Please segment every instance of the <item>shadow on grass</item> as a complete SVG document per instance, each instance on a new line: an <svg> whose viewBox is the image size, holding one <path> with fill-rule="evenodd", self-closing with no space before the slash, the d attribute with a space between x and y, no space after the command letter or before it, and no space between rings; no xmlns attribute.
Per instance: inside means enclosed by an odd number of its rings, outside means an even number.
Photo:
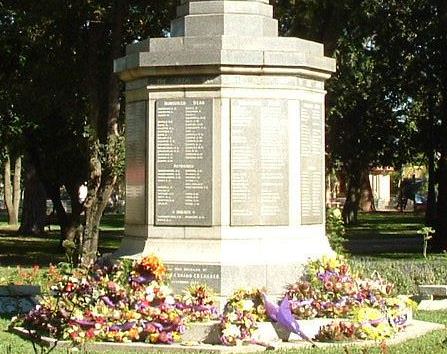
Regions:
<svg viewBox="0 0 447 354"><path fill-rule="evenodd" d="M104 230L110 230L123 231L124 227L124 214L104 214L101 220L101 229Z"/></svg>
<svg viewBox="0 0 447 354"><path fill-rule="evenodd" d="M416 213L384 212L373 212L371 213L360 213L358 223L350 226L346 228L347 233L346 238L349 240L361 240L388 239L392 240L394 238L399 239L408 237L411 238L415 238L419 237L417 231L423 226L424 218L423 214Z"/></svg>
<svg viewBox="0 0 447 354"><path fill-rule="evenodd" d="M44 268L50 264L57 264L65 260L65 254L63 250L60 246L59 235L57 232L50 232L37 236L24 236L20 235L15 231L0 229L0 266L20 266L27 267L37 265ZM113 231L101 231L100 236L99 254L113 253L119 246L122 237L122 233Z"/></svg>
<svg viewBox="0 0 447 354"><path fill-rule="evenodd" d="M0 320L12 321L11 320L12 318L19 315L20 314L17 313L13 314L0 314Z"/></svg>

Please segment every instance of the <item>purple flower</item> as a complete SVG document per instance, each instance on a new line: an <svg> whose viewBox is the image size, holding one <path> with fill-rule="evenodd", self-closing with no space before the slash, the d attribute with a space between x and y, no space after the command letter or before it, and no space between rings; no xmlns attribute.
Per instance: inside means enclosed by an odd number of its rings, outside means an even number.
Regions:
<svg viewBox="0 0 447 354"><path fill-rule="evenodd" d="M128 331L134 327L136 323L135 321L129 321L131 322L127 322L122 325L122 330L124 331Z"/></svg>
<svg viewBox="0 0 447 354"><path fill-rule="evenodd" d="M133 277L132 276L131 281L139 284L147 284L154 280L155 278L156 277L152 274L147 273L143 274L142 274L137 277Z"/></svg>
<svg viewBox="0 0 447 354"><path fill-rule="evenodd" d="M101 298L101 299L106 305L110 307L115 308L115 304L112 302L108 296L104 296L102 297Z"/></svg>
<svg viewBox="0 0 447 354"><path fill-rule="evenodd" d="M74 322L82 327L93 327L95 326L95 322L94 321L78 319L79 320L74 320Z"/></svg>

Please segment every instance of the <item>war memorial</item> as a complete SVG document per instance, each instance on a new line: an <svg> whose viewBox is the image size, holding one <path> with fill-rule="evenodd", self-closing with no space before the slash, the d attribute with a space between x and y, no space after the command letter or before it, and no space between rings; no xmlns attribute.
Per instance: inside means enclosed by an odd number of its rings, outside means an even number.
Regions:
<svg viewBox="0 0 447 354"><path fill-rule="evenodd" d="M325 167L324 130L325 96L324 83L335 69L335 60L324 56L323 45L297 38L278 37L278 22L273 17L273 9L267 0L229 1L183 1L177 8L177 18L172 21L169 38L151 38L127 47L126 56L115 61L115 71L126 84L127 170L125 236L118 256L158 255L171 267L173 287L179 289L194 281L205 282L224 296L243 286L264 288L279 295L284 285L294 280L302 265L309 257L317 257L331 252L325 233L324 175Z"/></svg>

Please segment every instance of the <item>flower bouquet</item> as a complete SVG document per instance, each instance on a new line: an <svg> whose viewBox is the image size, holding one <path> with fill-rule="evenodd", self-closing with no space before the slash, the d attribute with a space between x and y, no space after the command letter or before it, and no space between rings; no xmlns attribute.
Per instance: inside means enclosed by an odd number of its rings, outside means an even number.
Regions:
<svg viewBox="0 0 447 354"><path fill-rule="evenodd" d="M154 256L149 256L130 264L127 260L114 265L103 267L94 266L86 270L77 270L69 275L64 275L52 288L52 295L43 297L40 304L35 309L19 320L22 326L39 334L50 336L56 339L70 340L80 343L88 340L101 341L126 342L139 341L153 343L171 343L179 340L181 334L184 330L183 315L181 311L176 308L174 298L171 291L165 284L166 276L166 269L160 260Z"/></svg>

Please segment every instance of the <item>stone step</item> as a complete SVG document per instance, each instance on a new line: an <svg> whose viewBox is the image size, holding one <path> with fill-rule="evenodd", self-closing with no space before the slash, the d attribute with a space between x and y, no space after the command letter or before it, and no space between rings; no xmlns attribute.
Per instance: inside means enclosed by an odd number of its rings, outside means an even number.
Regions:
<svg viewBox="0 0 447 354"><path fill-rule="evenodd" d="M183 341L188 342L196 342L208 344L220 344L220 338L221 332L219 326L219 321L208 321L210 322L198 323L193 323L188 326L186 331L182 336ZM268 322L258 322L258 328L253 335L253 339L265 343L283 341L300 341L303 339L295 334L285 330L276 323ZM302 320L298 320L301 331L309 338L313 338L318 332L321 326L327 325L334 321L334 319L324 318L314 318L316 319Z"/></svg>
<svg viewBox="0 0 447 354"><path fill-rule="evenodd" d="M419 295L424 299L433 299L433 297L443 298L447 297L447 285L421 285L418 287L419 291Z"/></svg>

